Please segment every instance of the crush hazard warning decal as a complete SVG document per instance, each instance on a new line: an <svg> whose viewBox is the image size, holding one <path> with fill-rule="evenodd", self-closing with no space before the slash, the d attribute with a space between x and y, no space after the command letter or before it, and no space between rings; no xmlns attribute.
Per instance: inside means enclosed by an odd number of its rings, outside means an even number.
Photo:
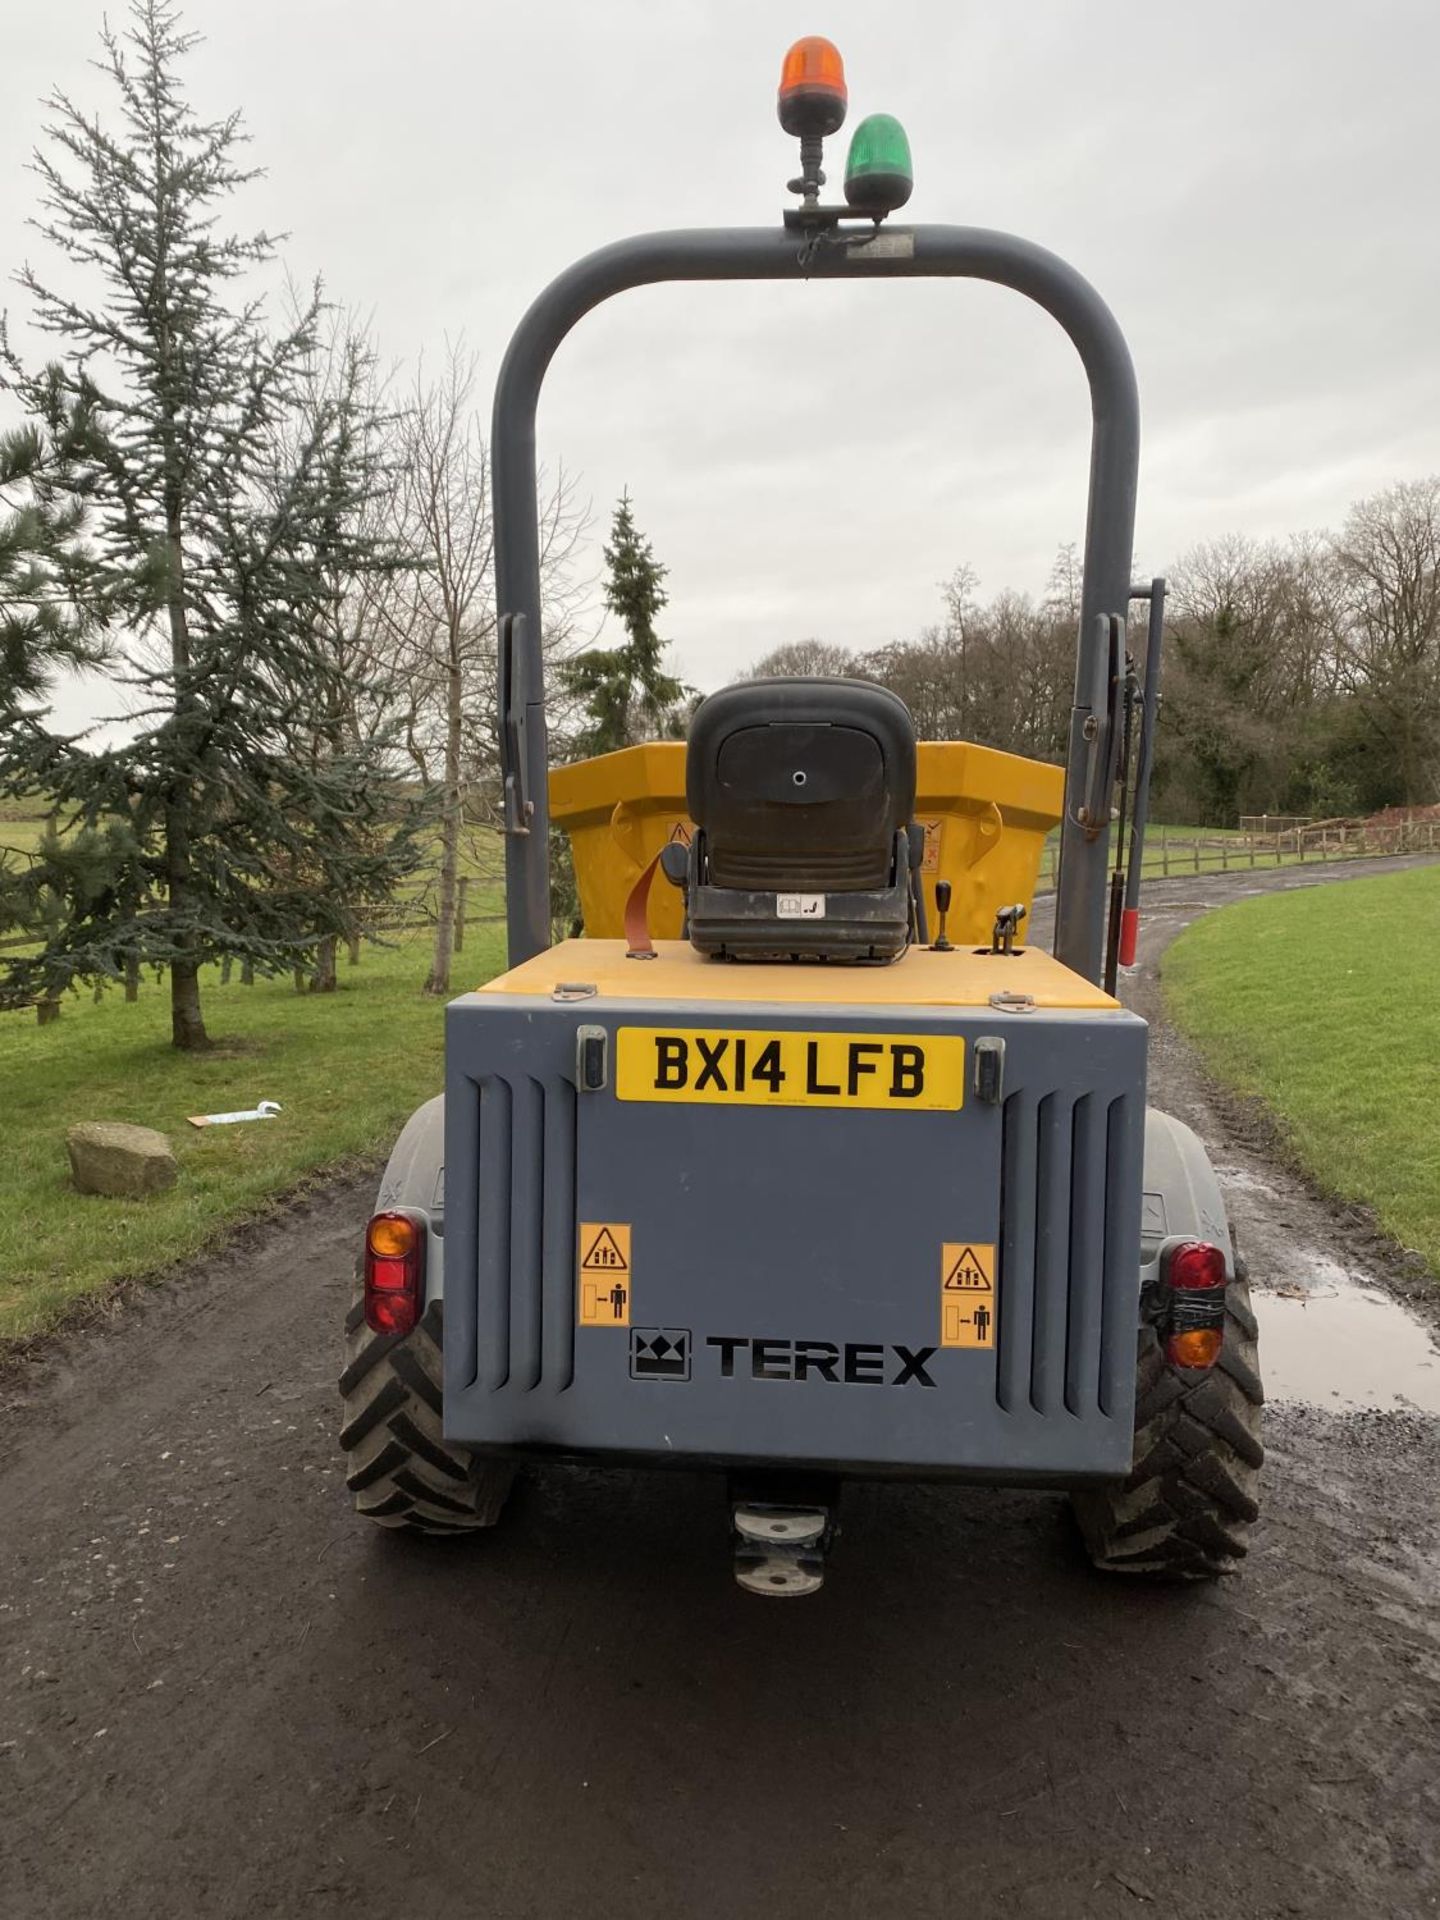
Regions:
<svg viewBox="0 0 1440 1920"><path fill-rule="evenodd" d="M675 1030L625 1026L617 1034L615 1091L618 1099L630 1101L837 1107L902 1111L960 1109L964 1099L965 1041L960 1036L848 1032Z"/></svg>
<svg viewBox="0 0 1440 1920"><path fill-rule="evenodd" d="M582 1223L579 1230L579 1289L578 1318L581 1326L628 1327L630 1323L631 1289L631 1226L627 1223Z"/></svg>
<svg viewBox="0 0 1440 1920"><path fill-rule="evenodd" d="M943 823L940 819L927 819L922 822L924 833L924 848L921 869L923 873L931 874L939 871L940 861L941 839Z"/></svg>
<svg viewBox="0 0 1440 1920"><path fill-rule="evenodd" d="M945 1348L989 1349L995 1345L995 1245L990 1242L943 1243L941 1263L941 1345Z"/></svg>

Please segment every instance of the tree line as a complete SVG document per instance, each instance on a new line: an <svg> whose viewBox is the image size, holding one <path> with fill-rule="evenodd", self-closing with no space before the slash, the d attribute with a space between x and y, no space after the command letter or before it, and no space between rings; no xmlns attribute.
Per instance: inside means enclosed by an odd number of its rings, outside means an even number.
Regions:
<svg viewBox="0 0 1440 1920"><path fill-rule="evenodd" d="M1153 799L1156 817L1180 824L1233 826L1241 814L1274 813L1334 817L1440 802L1440 476L1399 484L1354 504L1339 531L1263 542L1236 535L1192 548L1169 570L1167 626ZM942 618L912 639L854 651L813 639L778 647L754 665L754 674L823 673L868 677L893 688L910 706L922 738L973 739L1030 757L1064 760L1072 695L1080 579L1075 547L1064 546L1040 598L1008 590L982 602L973 570L962 568L942 588Z"/></svg>

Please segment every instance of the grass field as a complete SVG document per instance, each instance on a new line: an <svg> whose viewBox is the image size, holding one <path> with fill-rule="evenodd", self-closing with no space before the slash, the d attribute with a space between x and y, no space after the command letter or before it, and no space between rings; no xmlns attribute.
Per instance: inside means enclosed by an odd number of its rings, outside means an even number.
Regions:
<svg viewBox="0 0 1440 1920"><path fill-rule="evenodd" d="M1440 868L1431 867L1239 902L1200 920L1169 950L1162 978L1168 1010L1221 1081L1269 1108L1301 1165L1327 1190L1345 1200L1367 1204L1396 1241L1421 1253L1440 1277L1440 933Z"/></svg>
<svg viewBox="0 0 1440 1920"><path fill-rule="evenodd" d="M216 1050L203 1056L178 1055L169 1044L168 985L146 980L134 1005L112 992L96 1005L88 995L67 997L60 1021L40 1029L31 1013L0 1015L0 1342L52 1328L74 1303L116 1279L142 1276L200 1249L225 1229L318 1173L382 1153L412 1108L442 1086L443 1003L422 997L430 941L419 933L393 949L366 948L358 968L340 963L340 989L331 995L297 994L288 979L221 986L215 973L206 978L203 1005ZM180 1157L180 1180L170 1193L134 1202L78 1195L70 1186L64 1136L67 1125L85 1119L123 1120L165 1131ZM503 962L503 927L471 927L453 973L457 991L491 976ZM278 1119L224 1128L192 1129L187 1115L253 1106L261 1097L282 1103ZM276 1285L291 1285L298 1276L276 1273Z"/></svg>

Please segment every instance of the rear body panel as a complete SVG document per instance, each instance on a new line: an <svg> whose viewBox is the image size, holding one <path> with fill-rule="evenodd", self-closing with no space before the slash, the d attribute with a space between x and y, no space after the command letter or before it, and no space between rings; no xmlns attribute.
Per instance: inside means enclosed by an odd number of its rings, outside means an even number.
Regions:
<svg viewBox="0 0 1440 1920"><path fill-rule="evenodd" d="M445 1432L468 1445L598 1456L1041 1480L1124 1473L1130 1462L1143 1148L1145 1026L1040 954L1033 967L957 954L951 976L926 952L879 970L690 966L681 950L641 965L595 941L548 954L447 1010ZM663 1065L651 1100L632 1067L665 1036L672 1065L684 1039L724 1034L732 1044L706 1089L675 1090ZM735 1088L736 1041L789 1062L786 1089ZM959 1041L964 1073L933 1107L913 1102L916 1049L953 1077ZM1000 1102L976 1095L975 1042L1005 1041ZM975 987L1015 989L1081 1002L1014 1014L991 1008ZM580 1029L604 1037L604 1088L576 1088ZM852 1041L863 1045L854 1103L836 1065ZM600 987L582 1000L552 998L559 982ZM633 1063L616 1089L619 1030ZM818 1097L803 1084L812 1042Z"/></svg>

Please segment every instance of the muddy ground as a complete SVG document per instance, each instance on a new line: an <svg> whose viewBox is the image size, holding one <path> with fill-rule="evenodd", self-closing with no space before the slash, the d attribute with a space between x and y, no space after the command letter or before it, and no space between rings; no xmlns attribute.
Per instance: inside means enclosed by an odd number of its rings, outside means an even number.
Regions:
<svg viewBox="0 0 1440 1920"><path fill-rule="evenodd" d="M522 1489L501 1533L473 1543L405 1542L361 1529L348 1515L334 1443L338 1336L368 1183L335 1188L8 1378L0 1428L0 1912L18 1917L383 1916L731 1915L1180 1916L1187 1920L1440 1913L1440 1422L1414 1412L1271 1408L1266 1517L1245 1575L1216 1589L1153 1591L1092 1576L1056 1497L931 1488L858 1488L826 1590L813 1600L767 1605L730 1584L720 1482L704 1476L557 1472ZM1257 1282L1263 1287L1312 1260L1386 1279L1362 1222L1337 1216L1262 1155L1250 1129L1212 1103L1177 1040L1159 1037L1153 1094L1202 1128L1227 1175ZM1153 1013L1155 958L1181 921L1239 890L1234 876L1150 888L1136 1002Z"/></svg>

